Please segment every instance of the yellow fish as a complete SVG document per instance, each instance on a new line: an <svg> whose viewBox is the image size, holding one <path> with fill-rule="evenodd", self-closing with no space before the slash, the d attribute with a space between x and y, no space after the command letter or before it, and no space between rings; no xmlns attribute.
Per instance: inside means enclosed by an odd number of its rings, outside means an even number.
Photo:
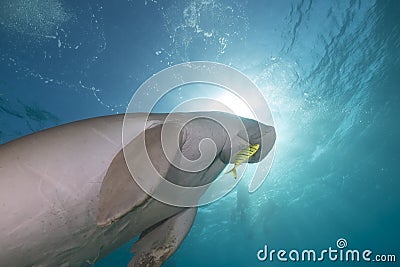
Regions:
<svg viewBox="0 0 400 267"><path fill-rule="evenodd" d="M260 146L259 144L254 144L256 145L251 145L248 147L241 150L235 154L234 159L234 166L230 171L226 172L226 174L232 172L233 172L234 177L236 180L237 176L236 168L244 162L246 161L257 152Z"/></svg>

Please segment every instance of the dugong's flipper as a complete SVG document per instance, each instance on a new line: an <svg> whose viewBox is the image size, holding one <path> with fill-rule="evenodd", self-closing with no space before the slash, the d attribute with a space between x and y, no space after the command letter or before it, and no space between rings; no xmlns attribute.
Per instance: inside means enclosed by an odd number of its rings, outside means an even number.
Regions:
<svg viewBox="0 0 400 267"><path fill-rule="evenodd" d="M99 205L97 217L97 225L102 226L108 225L120 218L136 207L145 202L150 197L144 192L143 192L133 179L125 162L125 161L122 149L115 157L107 171L107 172L102 184L99 197Z"/></svg>
<svg viewBox="0 0 400 267"><path fill-rule="evenodd" d="M128 265L130 267L154 266L155 267L160 266L176 251L180 244L184 239L191 228L198 208L189 208L177 214L154 226L143 232L138 241L134 245L130 251L136 254Z"/></svg>
<svg viewBox="0 0 400 267"><path fill-rule="evenodd" d="M99 206L96 221L98 226L104 226L109 225L118 220L136 208L147 202L150 198L149 194L143 191L141 187L136 182L137 180L146 185L148 190L150 187L157 188L159 180L159 176L166 177L171 165L164 154L161 136L161 131L168 126L168 129L174 129L173 133L179 132L181 125L173 123L163 124L154 125L142 132L138 135L122 149L119 152L114 158L108 169L101 186L99 197ZM130 172L134 169L134 173Z"/></svg>

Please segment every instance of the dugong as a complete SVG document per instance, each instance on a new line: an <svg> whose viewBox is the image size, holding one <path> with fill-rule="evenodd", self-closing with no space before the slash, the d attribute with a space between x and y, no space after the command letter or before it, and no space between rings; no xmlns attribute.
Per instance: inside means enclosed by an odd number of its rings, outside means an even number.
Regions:
<svg viewBox="0 0 400 267"><path fill-rule="evenodd" d="M197 172L190 172L173 167L164 154L160 138L162 129L166 127L166 119L170 114L150 114L138 113L130 114L124 121L124 115L113 115L88 119L70 123L34 133L1 145L0 154L0 266L90 266L98 260L139 234L139 239L132 248L134 255L128 266L161 266L166 259L174 253L191 228L198 208L169 205L154 198L142 190L133 177L128 165L123 149L132 154L133 168L141 169L146 167L143 162L145 157L150 158L158 172L166 179L184 186L196 186L212 182L232 160L232 155L251 143L261 143L263 147L250 159L249 163L261 161L272 150L276 137L274 127L262 124L256 121L220 112L200 112L196 113L175 113L170 123L180 129L176 138L183 156L194 159L199 156L199 143L205 138L213 141L216 149L215 157L208 167ZM145 135L147 153L136 147L137 141ZM224 122L233 129L229 137ZM245 130L237 126L238 117ZM122 136L123 124L125 128L124 144Z"/></svg>

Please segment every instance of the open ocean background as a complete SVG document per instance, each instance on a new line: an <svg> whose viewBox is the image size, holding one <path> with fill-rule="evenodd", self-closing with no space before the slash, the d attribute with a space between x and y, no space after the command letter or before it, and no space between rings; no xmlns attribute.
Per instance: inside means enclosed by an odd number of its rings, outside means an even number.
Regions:
<svg viewBox="0 0 400 267"><path fill-rule="evenodd" d="M133 93L151 75L169 66L187 61L206 60L227 64L243 72L260 87L272 110L278 135L275 160L265 183L253 195L245 192L243 183L222 199L199 209L193 228L177 252L166 262L164 266L298 266L300 263L259 262L255 254L266 245L271 249L335 249L338 238L346 238L349 249L371 249L374 254L396 254L397 263L358 263L357 266L395 266L400 260L400 4L397 0L289 1L147 0L98 1L94 0L0 0L0 144L49 127L85 118L124 112ZM97 263L95 267L112 267L125 266L132 256L129 252L132 242ZM354 264L325 261L323 266L345 266ZM302 263L306 266L319 264ZM183 100L177 97L176 104Z"/></svg>

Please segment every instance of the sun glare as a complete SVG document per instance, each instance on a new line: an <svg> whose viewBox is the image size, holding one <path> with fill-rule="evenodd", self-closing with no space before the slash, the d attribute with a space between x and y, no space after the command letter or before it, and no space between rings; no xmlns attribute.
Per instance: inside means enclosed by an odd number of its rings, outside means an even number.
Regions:
<svg viewBox="0 0 400 267"><path fill-rule="evenodd" d="M234 94L229 92L223 92L218 96L217 101L221 102L223 104L228 108L224 111L226 111L243 117L252 118L254 119L254 115L251 109L247 103L242 99Z"/></svg>

